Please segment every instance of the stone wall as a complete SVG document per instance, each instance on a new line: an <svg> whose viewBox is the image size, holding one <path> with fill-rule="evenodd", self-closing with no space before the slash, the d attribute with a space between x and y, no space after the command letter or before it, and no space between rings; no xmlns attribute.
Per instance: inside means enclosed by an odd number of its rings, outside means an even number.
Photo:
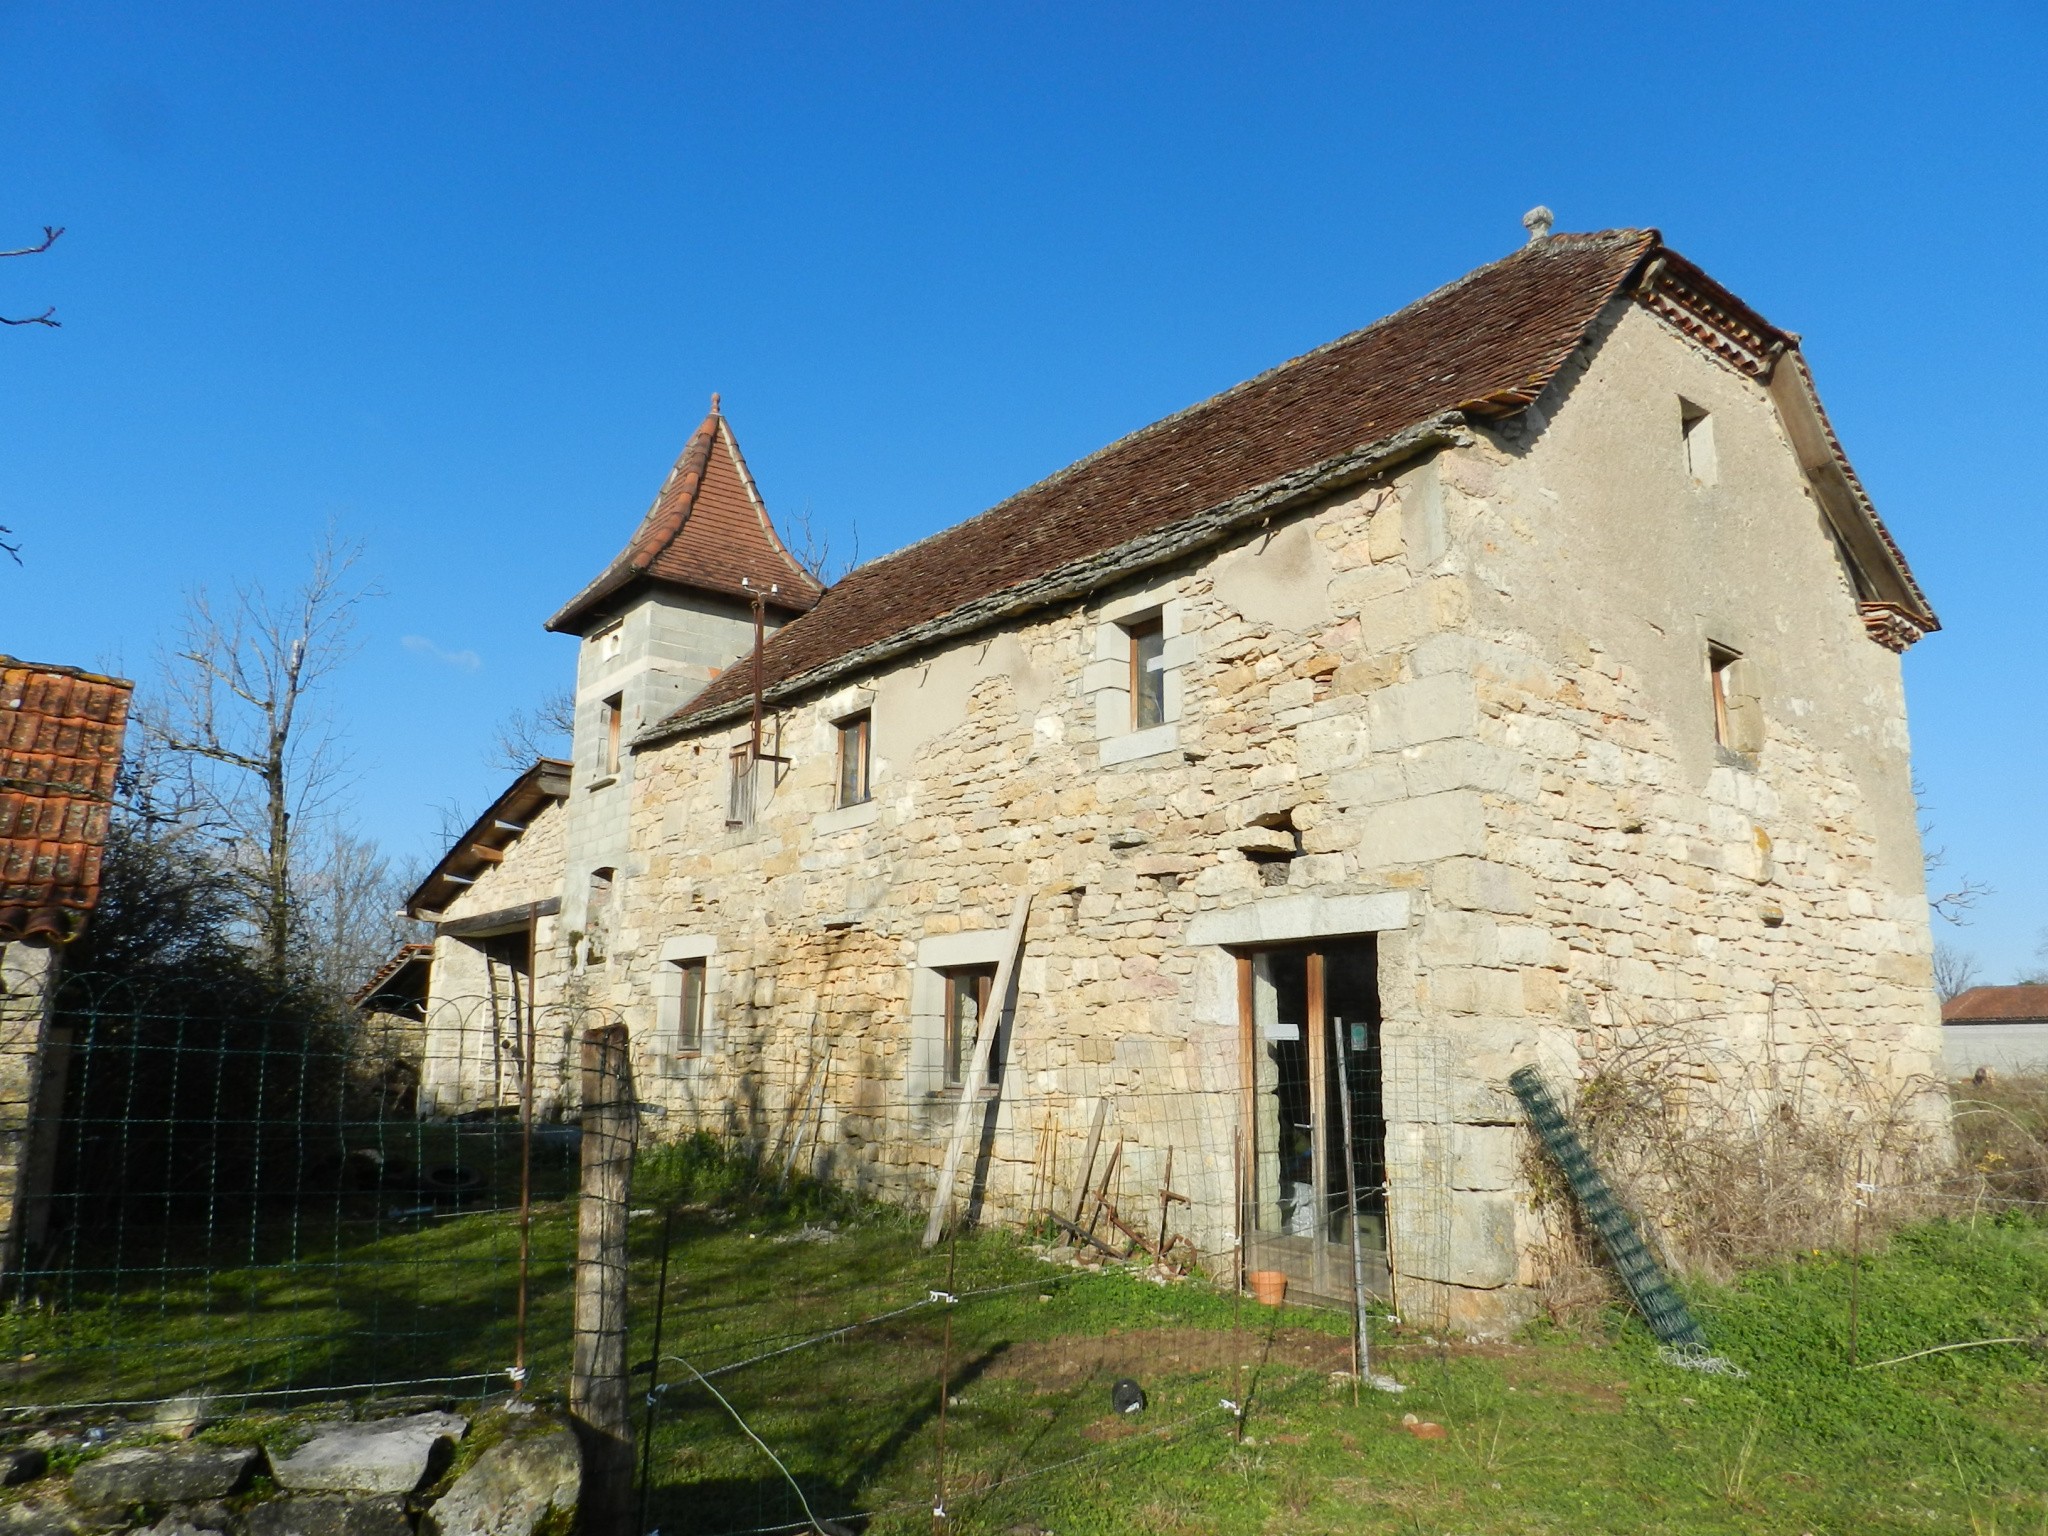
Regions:
<svg viewBox="0 0 2048 1536"><path fill-rule="evenodd" d="M321 1405L289 1414L239 1414L229 1425L209 1399L188 1397L168 1401L134 1419L100 1416L82 1420L56 1415L0 1427L0 1531L12 1536L66 1536L133 1531L172 1536L569 1536L579 1507L582 1461L575 1432L560 1415L517 1401L457 1412L449 1399L415 1398Z"/></svg>
<svg viewBox="0 0 2048 1536"><path fill-rule="evenodd" d="M727 827L727 754L742 725L673 742L638 756L616 934L583 983L633 1025L643 1096L669 1104L669 1133L701 1126L779 1146L803 1123L827 1045L834 1055L818 1139L831 1167L898 1199L923 1198L954 1116L932 1073L932 978L947 955L996 946L1017 892L1037 893L1005 1042L1008 1070L978 1181L990 1210L1018 1212L1039 1182L1049 1125L1072 1158L1097 1096L1111 1095L1135 1182L1149 1188L1170 1149L1203 1246L1226 1247L1241 1065L1233 945L1258 937L1377 932L1395 1269L1460 1322L1486 1326L1514 1315L1539 1231L1523 1200L1509 1068L1534 1060L1569 1082L1608 1021L1682 1013L1741 1059L1799 1047L1772 1030L1853 1036L1858 1060L1891 1083L1930 1070L1936 1043L1897 658L1865 637L1831 545L1761 392L1640 311L1624 308L1590 363L1545 399L1523 436L1475 439L1216 551L839 688L778 718L788 769L763 769L751 824ZM1134 732L1114 624L1156 610L1166 626L1166 719ZM1762 735L1741 759L1714 746L1707 641L1743 649ZM1710 494L1656 467L1682 463L1679 391L1715 412L1722 460ZM834 721L873 713L872 802L834 806ZM712 999L700 1054L674 1050L675 965L708 957ZM1795 982L1810 1010L1778 1006Z"/></svg>
<svg viewBox="0 0 2048 1536"><path fill-rule="evenodd" d="M61 1103L64 1042L52 1042L48 1013L57 960L56 951L17 943L0 944L0 1281L14 1269L23 1250L37 1239L40 1216L34 1198L49 1176L50 1137Z"/></svg>

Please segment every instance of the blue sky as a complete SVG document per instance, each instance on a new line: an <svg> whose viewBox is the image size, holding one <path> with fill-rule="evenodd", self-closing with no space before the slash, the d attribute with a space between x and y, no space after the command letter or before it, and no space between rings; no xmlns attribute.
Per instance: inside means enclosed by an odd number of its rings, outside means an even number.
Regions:
<svg viewBox="0 0 2048 1536"><path fill-rule="evenodd" d="M51 255L0 264L0 314L57 306L65 328L0 331L0 518L24 541L25 569L0 566L0 650L142 673L190 583L290 579L329 520L363 540L382 596L333 702L353 749L359 822L401 853L430 850L445 800L476 808L498 784L481 753L495 721L566 677L573 646L539 623L620 546L716 388L771 504L883 551L958 519L1122 433L1382 314L1521 241L1520 213L1545 201L1566 229L1648 223L1805 342L1842 437L1948 625L1906 660L1918 764L1949 865L1997 887L1958 939L1999 979L2029 962L2048 911L2041 765L2048 760L2048 673L2033 584L2048 565L2037 376L2048 347L2040 266L2047 26L2038 7L1206 6L175 5L0 3L0 245L69 226Z"/></svg>

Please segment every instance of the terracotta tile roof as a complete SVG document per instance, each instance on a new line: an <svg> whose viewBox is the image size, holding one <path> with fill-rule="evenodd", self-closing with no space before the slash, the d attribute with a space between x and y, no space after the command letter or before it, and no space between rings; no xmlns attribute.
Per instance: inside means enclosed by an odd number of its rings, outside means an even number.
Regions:
<svg viewBox="0 0 2048 1536"><path fill-rule="evenodd" d="M959 525L855 570L764 645L765 695L777 702L1037 606L1073 599L1118 576L1177 556L1446 441L1469 419L1509 417L1533 403L1589 337L1610 301L1631 292L1738 368L1766 381L1797 338L1776 328L1663 244L1658 231L1627 229L1538 239L1387 317L1120 440ZM752 668L735 665L636 741L640 746L733 718L751 697Z"/></svg>
<svg viewBox="0 0 2048 1536"><path fill-rule="evenodd" d="M531 821L548 803L568 798L572 765L564 760L543 757L521 773L457 840L406 900L405 911L411 917L431 921L475 881L486 866L498 863Z"/></svg>
<svg viewBox="0 0 2048 1536"><path fill-rule="evenodd" d="M0 942L63 944L76 937L97 900L111 803L133 684L66 667L31 664L0 655Z"/></svg>
<svg viewBox="0 0 2048 1536"><path fill-rule="evenodd" d="M779 589L773 604L793 614L808 610L817 602L821 587L783 548L715 395L710 413L689 440L633 538L607 568L546 623L550 631L581 633L608 599L641 580L658 581L744 599L772 584Z"/></svg>
<svg viewBox="0 0 2048 1536"><path fill-rule="evenodd" d="M387 1012L422 1005L427 997L434 945L430 942L407 942L399 945L352 997L351 1002L358 1007L374 1002Z"/></svg>
<svg viewBox="0 0 2048 1536"><path fill-rule="evenodd" d="M2048 1021L2048 984L2022 984L2003 986L1982 986L1969 989L1953 998L1942 1007L1944 1024Z"/></svg>
<svg viewBox="0 0 2048 1536"><path fill-rule="evenodd" d="M984 596L1106 551L1307 468L1381 442L1453 410L1494 417L1521 409L1538 396L1580 344L1602 309L1659 243L1654 231L1623 230L1537 241L1379 321L1120 440L962 524L858 569L831 588L813 611L779 631L765 649L765 681L778 684ZM735 666L664 723L676 723L749 694L750 669Z"/></svg>

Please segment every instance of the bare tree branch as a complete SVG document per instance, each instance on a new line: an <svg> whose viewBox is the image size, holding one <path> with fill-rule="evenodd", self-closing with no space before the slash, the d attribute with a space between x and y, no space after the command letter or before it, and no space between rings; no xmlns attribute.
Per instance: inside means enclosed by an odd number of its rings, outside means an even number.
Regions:
<svg viewBox="0 0 2048 1536"><path fill-rule="evenodd" d="M848 522L849 548L844 558L835 558L831 534L816 525L810 508L807 504L800 509L781 518L780 536L785 548L794 560L824 586L832 586L861 564L858 524Z"/></svg>
<svg viewBox="0 0 2048 1536"><path fill-rule="evenodd" d="M1970 920L1969 915L1982 899L1994 893L1994 888L1987 883L1966 875L1954 888L1936 894L1937 881L1934 877L1948 863L1946 847L1931 846L1934 824L1929 816L1923 783L1915 776L1911 787L1919 817L1919 829L1923 844L1923 859L1930 909L1935 916L1955 926L1966 926Z"/></svg>
<svg viewBox="0 0 2048 1536"><path fill-rule="evenodd" d="M44 226L44 239L37 245L8 251L0 252L0 259L37 255L49 250L56 240L65 233L64 227L56 227Z"/></svg>
<svg viewBox="0 0 2048 1536"><path fill-rule="evenodd" d="M44 240L38 245L0 252L0 259L37 255L47 251L65 232L63 227L44 226ZM41 325L52 328L60 328L62 323L54 318L54 305L39 315L17 318L0 316L0 323L8 326ZM0 549L9 548L4 543L0 543Z"/></svg>
<svg viewBox="0 0 2048 1536"><path fill-rule="evenodd" d="M565 688L551 692L542 697L531 711L516 708L498 726L485 758L490 766L517 772L530 767L541 757L565 757L573 741L575 701L573 691Z"/></svg>

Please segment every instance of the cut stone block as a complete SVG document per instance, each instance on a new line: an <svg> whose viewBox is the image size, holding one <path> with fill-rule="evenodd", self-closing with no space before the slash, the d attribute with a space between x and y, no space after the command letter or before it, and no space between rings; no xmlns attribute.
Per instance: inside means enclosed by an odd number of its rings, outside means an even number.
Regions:
<svg viewBox="0 0 2048 1536"><path fill-rule="evenodd" d="M428 1511L427 1528L441 1536L530 1536L551 1511L570 1513L576 1508L581 1477L580 1452L573 1432L563 1425L553 1425L517 1434L484 1453Z"/></svg>
<svg viewBox="0 0 2048 1536"><path fill-rule="evenodd" d="M328 1494L280 1498L251 1508L244 1519L248 1536L412 1536L402 1495L346 1496Z"/></svg>
<svg viewBox="0 0 2048 1536"><path fill-rule="evenodd" d="M26 1500L0 1505L0 1536L78 1536L87 1529L86 1523L72 1506L60 1499Z"/></svg>
<svg viewBox="0 0 2048 1536"><path fill-rule="evenodd" d="M294 1492L406 1494L420 1487L467 1429L467 1420L453 1413L434 1412L327 1428L274 1466L278 1485Z"/></svg>
<svg viewBox="0 0 2048 1536"><path fill-rule="evenodd" d="M188 1503L225 1497L240 1488L262 1459L262 1453L255 1448L183 1445L134 1447L116 1450L78 1467L70 1483L73 1497L87 1506Z"/></svg>

